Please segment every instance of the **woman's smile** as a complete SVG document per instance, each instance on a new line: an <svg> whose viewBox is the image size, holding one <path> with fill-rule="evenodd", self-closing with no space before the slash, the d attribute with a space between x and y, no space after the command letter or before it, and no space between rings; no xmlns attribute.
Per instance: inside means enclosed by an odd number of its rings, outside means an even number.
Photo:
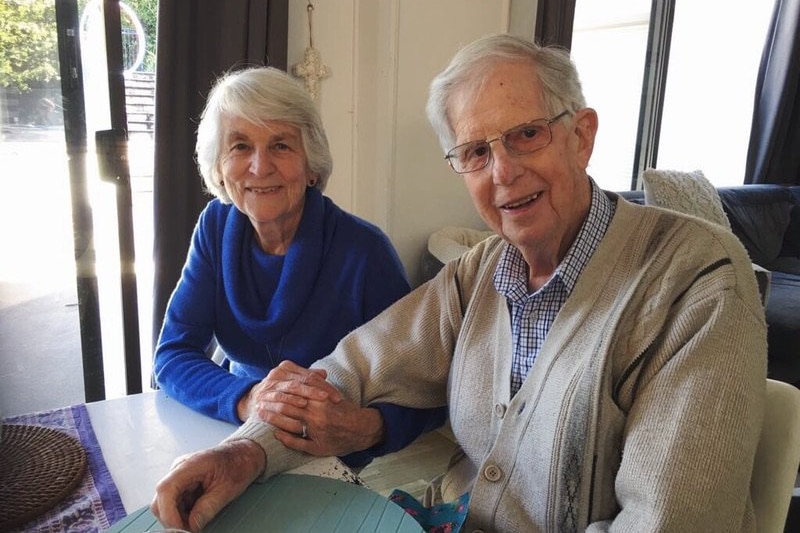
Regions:
<svg viewBox="0 0 800 533"><path fill-rule="evenodd" d="M246 187L245 190L252 193L259 194L267 194L276 192L282 187L278 186L270 186L268 187Z"/></svg>

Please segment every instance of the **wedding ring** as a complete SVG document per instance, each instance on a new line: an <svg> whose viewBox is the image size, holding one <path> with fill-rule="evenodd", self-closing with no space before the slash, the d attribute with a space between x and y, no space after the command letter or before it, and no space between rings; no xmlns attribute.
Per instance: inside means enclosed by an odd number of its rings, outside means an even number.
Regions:
<svg viewBox="0 0 800 533"><path fill-rule="evenodd" d="M302 424L302 429L301 438L304 439L308 439L307 426L306 424Z"/></svg>

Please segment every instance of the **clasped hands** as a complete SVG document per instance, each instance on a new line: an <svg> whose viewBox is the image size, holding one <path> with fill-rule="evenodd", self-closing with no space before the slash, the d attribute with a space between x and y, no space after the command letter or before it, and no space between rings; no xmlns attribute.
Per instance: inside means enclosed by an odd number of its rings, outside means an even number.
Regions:
<svg viewBox="0 0 800 533"><path fill-rule="evenodd" d="M339 456L368 448L380 442L383 437L383 423L381 415L376 409L364 408L344 398L338 390L326 380L327 374L323 369L306 369L290 361L283 361L275 368L240 401L237 410L242 421L253 415L276 428L275 437L288 448L318 456Z"/></svg>
<svg viewBox="0 0 800 533"><path fill-rule="evenodd" d="M288 448L318 456L339 456L368 448L383 441L383 420L379 410L372 408L363 408L342 396L336 388L326 381L327 373L320 369L306 369L288 361L283 361L245 395L236 408L241 420L254 416L276 428L274 437ZM170 471L158 484L150 509L165 526L199 531L226 505L241 494L265 469L267 459L259 446L250 440L234 440L177 459Z"/></svg>

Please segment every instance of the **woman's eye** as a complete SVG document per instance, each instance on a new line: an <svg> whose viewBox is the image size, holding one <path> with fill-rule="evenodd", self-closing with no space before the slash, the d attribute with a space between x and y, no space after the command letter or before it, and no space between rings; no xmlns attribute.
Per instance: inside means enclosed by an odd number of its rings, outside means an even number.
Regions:
<svg viewBox="0 0 800 533"><path fill-rule="evenodd" d="M290 150L290 146L288 144L281 142L277 142L272 145L273 150L278 151L286 151Z"/></svg>
<svg viewBox="0 0 800 533"><path fill-rule="evenodd" d="M244 143L236 143L231 146L231 151L234 152L240 152L245 151L250 147L246 144Z"/></svg>

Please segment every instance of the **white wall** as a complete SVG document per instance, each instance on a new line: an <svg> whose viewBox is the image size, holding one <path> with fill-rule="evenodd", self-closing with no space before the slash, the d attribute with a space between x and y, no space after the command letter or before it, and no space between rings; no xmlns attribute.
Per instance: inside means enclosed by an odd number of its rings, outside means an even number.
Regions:
<svg viewBox="0 0 800 533"><path fill-rule="evenodd" d="M483 224L475 212L461 179L450 171L424 113L428 84L460 46L484 34L502 32L532 36L537 0L313 0L313 41L331 75L321 83L319 102L334 158L334 170L326 193L343 208L375 223L387 232L397 248L414 285L419 281L419 265L430 233L446 224L482 228ZM306 0L290 0L288 68L301 61L309 42Z"/></svg>

